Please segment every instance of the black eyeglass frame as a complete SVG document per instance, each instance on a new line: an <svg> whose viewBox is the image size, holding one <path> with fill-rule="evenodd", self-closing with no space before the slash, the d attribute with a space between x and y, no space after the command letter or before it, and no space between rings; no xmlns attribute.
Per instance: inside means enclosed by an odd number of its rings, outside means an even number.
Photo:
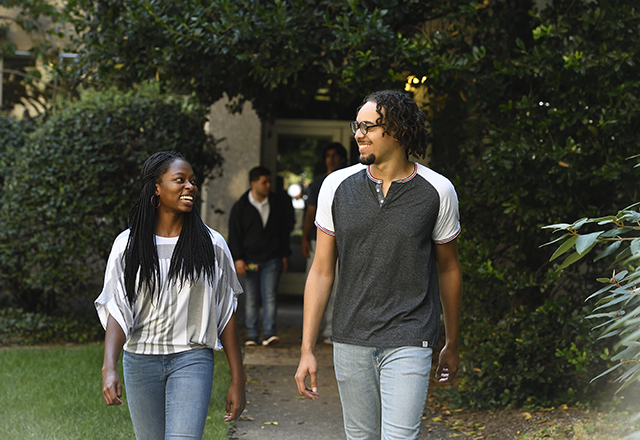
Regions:
<svg viewBox="0 0 640 440"><path fill-rule="evenodd" d="M369 129L372 128L382 126L381 124L376 124L368 125L364 122L362 122L358 123L357 121L354 121L350 122L350 127L354 135L355 135L358 129L360 130L363 135L369 134L368 133Z"/></svg>

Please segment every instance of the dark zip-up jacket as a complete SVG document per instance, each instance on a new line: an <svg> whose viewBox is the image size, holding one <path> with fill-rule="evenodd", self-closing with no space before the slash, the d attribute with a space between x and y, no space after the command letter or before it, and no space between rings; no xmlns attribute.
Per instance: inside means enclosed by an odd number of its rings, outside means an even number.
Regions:
<svg viewBox="0 0 640 440"><path fill-rule="evenodd" d="M262 220L259 212L250 202L248 196L250 189L233 205L229 219L229 237L228 242L234 261L242 259L246 262L262 263L274 258L288 257L291 253L290 246L290 232L292 227L290 217L291 206L287 206L287 202L291 205L290 198L277 197L274 193L269 193L270 212L266 227L263 227Z"/></svg>

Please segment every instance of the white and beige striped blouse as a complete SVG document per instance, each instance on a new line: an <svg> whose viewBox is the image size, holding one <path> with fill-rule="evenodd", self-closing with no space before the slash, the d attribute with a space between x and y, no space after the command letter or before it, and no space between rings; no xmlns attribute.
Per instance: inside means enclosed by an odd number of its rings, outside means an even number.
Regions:
<svg viewBox="0 0 640 440"><path fill-rule="evenodd" d="M237 306L237 295L243 291L236 274L231 254L223 237L217 232L209 228L216 258L214 283L210 283L201 278L193 286L187 281L184 286L167 280L171 257L179 237L155 237L159 260L161 280L161 294L158 300L151 301L148 295L142 294L131 309L126 298L124 283L124 273L123 256L129 236L129 230L124 231L115 239L107 265L103 289L95 304L102 325L106 328L108 316L112 315L126 334L125 351L138 354L170 354L197 348L211 348L217 350L222 348L219 336L229 321Z"/></svg>

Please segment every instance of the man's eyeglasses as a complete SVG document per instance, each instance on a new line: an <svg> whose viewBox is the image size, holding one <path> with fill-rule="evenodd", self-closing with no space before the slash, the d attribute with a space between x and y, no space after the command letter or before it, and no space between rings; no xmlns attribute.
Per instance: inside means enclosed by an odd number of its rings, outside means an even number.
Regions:
<svg viewBox="0 0 640 440"><path fill-rule="evenodd" d="M364 122L357 123L359 122L353 120L350 124L351 129L354 135L357 131L359 129L363 135L367 134L370 128L381 126L381 124L378 124L368 125Z"/></svg>

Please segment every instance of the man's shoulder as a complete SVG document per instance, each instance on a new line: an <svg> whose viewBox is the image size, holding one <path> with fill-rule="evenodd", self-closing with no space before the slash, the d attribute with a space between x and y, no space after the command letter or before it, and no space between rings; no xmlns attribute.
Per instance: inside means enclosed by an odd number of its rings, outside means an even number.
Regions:
<svg viewBox="0 0 640 440"><path fill-rule="evenodd" d="M356 164L351 166L337 170L333 172L326 177L324 182L332 185L335 187L339 185L344 181L352 176L356 175L359 173L366 173L367 167L368 166L360 164Z"/></svg>
<svg viewBox="0 0 640 440"><path fill-rule="evenodd" d="M248 190L245 192L234 202L233 207L237 207L242 206L250 202L249 201L248 195L250 191L251 190Z"/></svg>
<svg viewBox="0 0 640 440"><path fill-rule="evenodd" d="M325 178L320 191L319 199L322 199L322 203L326 203L333 199L336 194L343 185L350 185L354 183L357 185L366 180L367 166L359 164L334 171Z"/></svg>
<svg viewBox="0 0 640 440"><path fill-rule="evenodd" d="M455 191L454 187L452 183L448 178L432 169L420 164L416 164L417 168L417 175L419 176L428 182L438 190L438 192L446 192Z"/></svg>

